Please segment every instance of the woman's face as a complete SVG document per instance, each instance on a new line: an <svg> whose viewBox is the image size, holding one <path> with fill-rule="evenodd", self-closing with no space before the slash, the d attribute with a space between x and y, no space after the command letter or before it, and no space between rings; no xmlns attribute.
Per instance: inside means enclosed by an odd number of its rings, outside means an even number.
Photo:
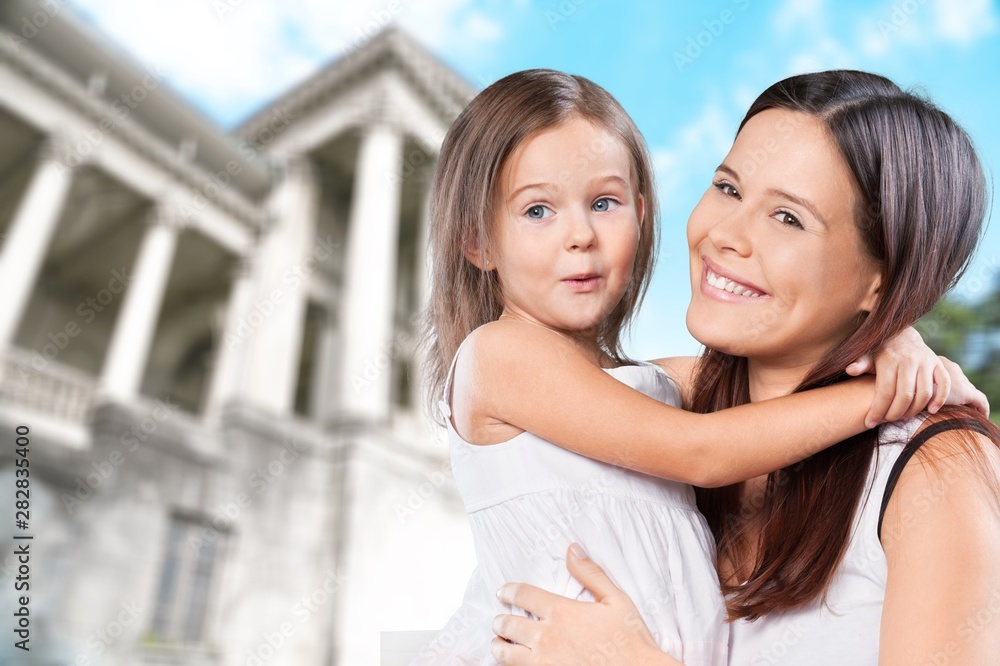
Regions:
<svg viewBox="0 0 1000 666"><path fill-rule="evenodd" d="M854 331L861 311L870 310L876 300L879 281L877 265L865 251L856 222L859 200L851 172L822 123L808 114L771 108L749 119L689 219L688 228L692 289L686 324L694 337L709 348L785 367L808 367Z"/></svg>

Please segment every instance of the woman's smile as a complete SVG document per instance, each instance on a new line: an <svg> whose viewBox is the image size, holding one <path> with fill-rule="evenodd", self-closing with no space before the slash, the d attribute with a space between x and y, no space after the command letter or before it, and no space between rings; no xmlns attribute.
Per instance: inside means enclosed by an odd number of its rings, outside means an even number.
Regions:
<svg viewBox="0 0 1000 666"><path fill-rule="evenodd" d="M702 274L701 291L706 297L725 302L741 303L754 302L760 302L771 297L763 289L722 267L718 264L703 256L704 268Z"/></svg>

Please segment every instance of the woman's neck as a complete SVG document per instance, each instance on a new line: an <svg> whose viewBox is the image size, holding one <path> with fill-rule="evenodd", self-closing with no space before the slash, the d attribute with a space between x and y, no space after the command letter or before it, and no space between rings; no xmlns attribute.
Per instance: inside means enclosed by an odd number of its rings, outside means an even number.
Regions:
<svg viewBox="0 0 1000 666"><path fill-rule="evenodd" d="M757 402L783 396L790 395L800 384L814 365L812 361L806 363L773 361L749 358L748 363L749 390L751 402Z"/></svg>

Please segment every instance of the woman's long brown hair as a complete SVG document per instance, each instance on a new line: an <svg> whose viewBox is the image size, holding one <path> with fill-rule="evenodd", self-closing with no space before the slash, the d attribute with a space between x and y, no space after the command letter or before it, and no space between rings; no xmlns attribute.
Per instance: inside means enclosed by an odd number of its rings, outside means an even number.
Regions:
<svg viewBox="0 0 1000 666"><path fill-rule="evenodd" d="M988 206L984 173L968 135L928 100L904 91L882 76L856 71L838 70L790 77L770 87L753 103L739 127L764 109L777 108L806 113L824 123L853 174L862 205L855 215L865 248L879 266L882 280L878 302L870 313L860 317L853 333L830 351L816 364L795 391L812 389L849 379L843 369L920 319L962 275L978 242ZM722 581L731 619L752 619L808 604L823 595L847 547L854 514L863 498L868 470L879 444L877 429L854 437L768 477L761 505L751 508L763 527L747 582ZM692 391L692 411L706 413L750 402L747 359L708 349L700 360ZM745 562L751 537L741 506L742 484L716 489L698 489L698 502L716 537L720 561ZM990 423L969 409L956 413Z"/></svg>

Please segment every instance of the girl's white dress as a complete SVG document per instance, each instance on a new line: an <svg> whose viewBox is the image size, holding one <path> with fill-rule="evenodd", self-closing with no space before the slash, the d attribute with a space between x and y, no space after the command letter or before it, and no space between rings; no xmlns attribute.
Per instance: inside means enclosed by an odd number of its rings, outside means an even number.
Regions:
<svg viewBox="0 0 1000 666"><path fill-rule="evenodd" d="M431 643L423 649L411 666L451 664L483 666L496 664L490 653L493 617L502 613L527 614L500 602L495 594L504 582L525 582L573 599L593 601L593 596L568 574L565 558L568 545L579 541L590 556L634 602L660 647L689 666L726 664L729 633L715 567L715 543L703 517L697 510L692 486L664 480L586 458L527 432L494 445L472 445L461 438L451 422L449 404L440 402L446 420L453 473L470 520L478 562L460 607ZM614 378L664 403L680 407L679 390L665 372L651 363L607 369ZM454 361L444 393L450 398Z"/></svg>

